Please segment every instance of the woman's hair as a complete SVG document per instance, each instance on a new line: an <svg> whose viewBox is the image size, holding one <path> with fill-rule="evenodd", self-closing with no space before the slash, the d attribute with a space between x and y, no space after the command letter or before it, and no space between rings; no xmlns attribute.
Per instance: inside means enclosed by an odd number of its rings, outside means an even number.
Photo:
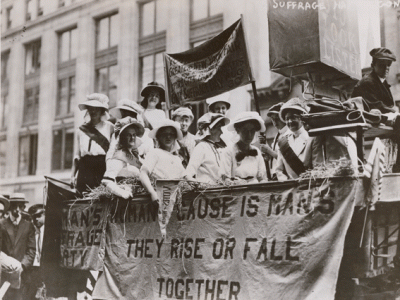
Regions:
<svg viewBox="0 0 400 300"><path fill-rule="evenodd" d="M162 109L161 103L164 102L165 102L165 93L161 92L159 89L155 88L154 90L159 91L160 96L160 100L156 106L157 109ZM148 93L147 91L147 93L141 103L140 103L143 108L147 109L148 103L148 96L151 90L150 88Z"/></svg>
<svg viewBox="0 0 400 300"><path fill-rule="evenodd" d="M234 127L237 133L238 131L239 133L240 128L244 125L249 122L254 124L255 126L256 131L260 131L261 130L261 126L258 121L254 120L247 120L242 122L236 123L235 122Z"/></svg>

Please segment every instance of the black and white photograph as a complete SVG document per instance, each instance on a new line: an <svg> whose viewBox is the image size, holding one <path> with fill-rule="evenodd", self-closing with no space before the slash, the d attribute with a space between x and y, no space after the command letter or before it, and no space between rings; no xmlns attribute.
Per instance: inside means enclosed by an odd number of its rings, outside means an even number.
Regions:
<svg viewBox="0 0 400 300"><path fill-rule="evenodd" d="M1 0L0 207L0 300L351 300L400 300L400 0Z"/></svg>

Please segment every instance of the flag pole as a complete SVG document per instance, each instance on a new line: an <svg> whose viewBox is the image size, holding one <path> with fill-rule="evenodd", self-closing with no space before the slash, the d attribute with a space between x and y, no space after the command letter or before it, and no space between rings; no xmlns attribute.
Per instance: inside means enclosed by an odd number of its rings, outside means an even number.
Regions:
<svg viewBox="0 0 400 300"><path fill-rule="evenodd" d="M163 53L164 71L164 75L165 93L165 97L166 109L168 113L168 117L169 117L170 111L169 111L171 107L169 96L168 79L167 72L167 68L166 53Z"/></svg>
<svg viewBox="0 0 400 300"><path fill-rule="evenodd" d="M257 92L255 80L252 74L252 69L251 64L250 57L247 44L247 35L244 26L244 19L243 14L240 14L244 36L245 45L246 49L246 53L249 60L249 72L252 89L254 97L255 107L256 107L256 111L261 115L259 103L259 100Z"/></svg>

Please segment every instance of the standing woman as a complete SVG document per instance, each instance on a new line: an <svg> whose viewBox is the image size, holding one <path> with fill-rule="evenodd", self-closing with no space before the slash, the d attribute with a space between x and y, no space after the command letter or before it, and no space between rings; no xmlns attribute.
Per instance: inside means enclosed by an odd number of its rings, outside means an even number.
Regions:
<svg viewBox="0 0 400 300"><path fill-rule="evenodd" d="M71 178L71 185L75 187L78 193L81 194L100 185L103 176L106 169L105 157L110 145L110 142L113 131L113 124L107 121L108 113L108 104L109 100L107 95L95 93L87 96L87 101L78 105L80 110L86 110L85 119L85 123L78 128L76 135L76 141L77 143L76 152L73 163Z"/></svg>
<svg viewBox="0 0 400 300"><path fill-rule="evenodd" d="M142 113L142 117L146 128L151 130L156 127L157 124L166 118L165 113L162 109L161 103L165 101L165 91L164 86L156 82L150 82L141 92L141 94L144 98L141 104L144 108L144 112Z"/></svg>
<svg viewBox="0 0 400 300"><path fill-rule="evenodd" d="M222 127L228 124L231 121L222 114L208 113L201 117L203 126L207 133L205 137L201 139L194 149L185 173L186 179L194 179L204 183L215 184L217 180L221 179L222 174L221 173L222 164L221 159L221 151L226 147L226 143L221 139L222 131Z"/></svg>
<svg viewBox="0 0 400 300"><path fill-rule="evenodd" d="M237 132L240 138L238 142L227 147L223 153L223 165L224 174L230 178L235 177L245 180L249 183L266 182L267 178L265 163L260 150L252 145L251 144L257 131L265 131L266 129L263 121L259 114L255 112L243 112L238 114L233 122L228 126L228 130Z"/></svg>
<svg viewBox="0 0 400 300"><path fill-rule="evenodd" d="M179 148L177 141L182 139L183 137L182 133L180 129L180 124L168 119L166 119L162 122L150 132L149 136L157 140L159 147L151 150L146 156L140 171L140 178L143 185L150 194L153 201L157 201L158 199L157 193L151 185L150 176L151 175L158 179L177 179L182 177L185 170L182 164L182 161L177 152Z"/></svg>

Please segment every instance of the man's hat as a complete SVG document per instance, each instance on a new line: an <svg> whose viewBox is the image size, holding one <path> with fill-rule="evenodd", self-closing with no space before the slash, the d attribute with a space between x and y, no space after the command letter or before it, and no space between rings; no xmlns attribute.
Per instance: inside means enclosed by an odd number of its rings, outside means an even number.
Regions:
<svg viewBox="0 0 400 300"><path fill-rule="evenodd" d="M373 58L378 59L385 60L396 61L396 57L389 49L382 47L378 48L375 48L370 51L370 54Z"/></svg>
<svg viewBox="0 0 400 300"><path fill-rule="evenodd" d="M8 199L0 195L0 204L1 202L4 206L4 211L7 211L9 209L10 203Z"/></svg>
<svg viewBox="0 0 400 300"><path fill-rule="evenodd" d="M43 204L34 204L36 205L32 205L28 210L28 213L32 216L44 213L45 212L45 208Z"/></svg>
<svg viewBox="0 0 400 300"><path fill-rule="evenodd" d="M17 203L19 202L26 203L30 202L25 199L25 194L23 193L13 193L12 195L11 193L10 199L10 203Z"/></svg>
<svg viewBox="0 0 400 300"><path fill-rule="evenodd" d="M278 103L270 107L267 113L268 118L269 117L274 114L280 115L279 114L279 113L283 104L285 103L281 102L279 103Z"/></svg>

